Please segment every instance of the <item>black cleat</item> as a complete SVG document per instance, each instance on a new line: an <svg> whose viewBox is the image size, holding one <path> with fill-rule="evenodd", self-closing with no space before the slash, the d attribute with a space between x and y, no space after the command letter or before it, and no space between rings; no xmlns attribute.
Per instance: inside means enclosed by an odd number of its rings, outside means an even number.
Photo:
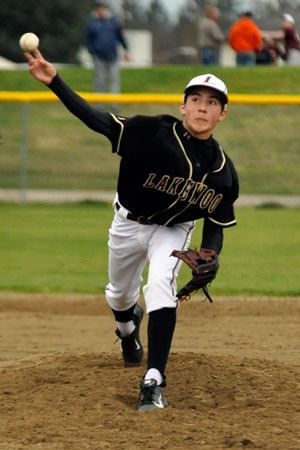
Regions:
<svg viewBox="0 0 300 450"><path fill-rule="evenodd" d="M146 411L150 410L166 408L168 404L163 391L163 387L157 385L157 381L153 379L147 380L143 379L140 386L140 394L138 411Z"/></svg>
<svg viewBox="0 0 300 450"><path fill-rule="evenodd" d="M116 330L116 334L121 340L121 346L124 363L125 367L132 366L139 366L143 358L143 347L139 336L140 326L144 313L143 308L137 303L134 309L134 315L133 320L136 326L133 332L128 336L122 337L118 329Z"/></svg>

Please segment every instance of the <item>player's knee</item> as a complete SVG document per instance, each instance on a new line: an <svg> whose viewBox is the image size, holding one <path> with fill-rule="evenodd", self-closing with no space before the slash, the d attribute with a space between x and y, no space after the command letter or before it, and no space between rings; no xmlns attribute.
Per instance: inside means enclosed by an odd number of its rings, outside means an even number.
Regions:
<svg viewBox="0 0 300 450"><path fill-rule="evenodd" d="M139 289L133 289L129 286L125 287L121 287L115 286L110 283L106 286L105 292L106 298L110 306L114 309L121 310L125 310L129 308L138 301L139 295Z"/></svg>

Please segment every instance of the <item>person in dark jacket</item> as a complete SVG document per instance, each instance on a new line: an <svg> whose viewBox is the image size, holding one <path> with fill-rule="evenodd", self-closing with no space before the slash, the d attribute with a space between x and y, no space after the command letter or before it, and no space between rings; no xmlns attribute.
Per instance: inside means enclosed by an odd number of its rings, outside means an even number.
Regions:
<svg viewBox="0 0 300 450"><path fill-rule="evenodd" d="M104 92L116 93L120 93L120 69L118 49L121 45L124 49L124 59L129 61L128 44L123 29L119 21L111 12L105 2L98 2L96 4L96 8L87 22L85 28L85 38L86 46L93 59L94 65L94 85L96 92L106 93Z"/></svg>

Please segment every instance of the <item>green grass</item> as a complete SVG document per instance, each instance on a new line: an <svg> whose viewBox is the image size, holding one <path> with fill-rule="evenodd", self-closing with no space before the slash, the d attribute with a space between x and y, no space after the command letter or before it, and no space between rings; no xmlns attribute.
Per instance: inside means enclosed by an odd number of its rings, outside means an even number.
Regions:
<svg viewBox="0 0 300 450"><path fill-rule="evenodd" d="M20 184L20 139L22 128L24 110L28 107L29 119L29 134L28 187L34 189L56 189L115 190L119 158L111 154L109 142L103 137L93 132L82 124L59 103L51 104L47 103L24 105L0 102L2 144L0 148L0 188L18 188ZM241 194L273 194L300 195L298 172L300 161L299 106L262 106L230 105L228 119L216 128L215 135L224 149L232 157L238 170L241 186ZM235 93L255 93L300 94L300 68L286 67L267 67L214 68L213 71L227 82L230 92ZM180 93L188 80L203 69L199 66L158 66L151 68L122 70L122 92L157 92ZM0 71L0 85L2 90L36 90L47 89L30 76L27 71ZM92 74L91 70L74 67L60 70L61 74L75 90L92 91ZM123 115L145 114L170 114L180 117L177 105L146 105L135 104L120 106Z"/></svg>
<svg viewBox="0 0 300 450"><path fill-rule="evenodd" d="M225 236L220 275L215 288L216 292L230 294L242 293L247 294L282 295L300 295L300 280L299 276L300 258L300 209L294 209L258 208L256 209L236 209L238 226L231 229L225 230Z"/></svg>
<svg viewBox="0 0 300 450"><path fill-rule="evenodd" d="M6 204L0 204L0 240L1 244L0 261L0 291L40 292L59 292L102 293L107 281L107 244L108 230L112 217L112 208L107 205L29 205L25 206ZM211 287L211 293L217 295L264 295L293 296L300 295L300 280L299 276L300 256L300 209L275 209L237 209L238 226L226 230L220 270L216 280ZM194 234L192 245L199 246L202 225L201 220ZM190 273L184 267L179 278L179 286L189 279Z"/></svg>
<svg viewBox="0 0 300 450"><path fill-rule="evenodd" d="M106 280L107 232L112 213L111 208L101 206L45 206L30 206L0 205L1 225L1 256L0 265L1 277L0 290L39 292L97 292L100 288L104 288Z"/></svg>
<svg viewBox="0 0 300 450"><path fill-rule="evenodd" d="M198 65L159 65L151 68L123 68L121 73L122 75L122 92L144 92L181 93L185 85L190 79L199 74L205 72L212 72L223 79L227 83L230 93L241 93L300 94L299 76L300 72L300 68L290 67L264 66L247 68L249 67L207 67L205 68ZM28 74L27 70L2 70L0 73L0 82L1 90L18 90L22 91L33 90L43 90L47 89ZM59 69L59 72L67 82L71 83L73 88L80 91L90 91L92 88L92 70L81 68L76 66L71 68Z"/></svg>

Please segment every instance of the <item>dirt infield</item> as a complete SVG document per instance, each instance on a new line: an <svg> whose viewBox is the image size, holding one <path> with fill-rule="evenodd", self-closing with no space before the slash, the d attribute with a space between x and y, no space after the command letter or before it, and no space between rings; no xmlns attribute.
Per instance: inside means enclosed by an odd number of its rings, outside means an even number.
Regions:
<svg viewBox="0 0 300 450"><path fill-rule="evenodd" d="M136 412L139 382L146 366L123 369L119 349L119 342L115 342L113 319L103 298L90 296L69 296L0 294L0 450L57 450L110 449L114 450L189 449L213 450L234 449L299 450L300 446L300 344L300 298L216 298L212 305L195 298L181 306L178 312L178 323L167 372L168 383L166 393L170 406L166 410L143 413ZM146 319L142 324L142 337L146 342Z"/></svg>

